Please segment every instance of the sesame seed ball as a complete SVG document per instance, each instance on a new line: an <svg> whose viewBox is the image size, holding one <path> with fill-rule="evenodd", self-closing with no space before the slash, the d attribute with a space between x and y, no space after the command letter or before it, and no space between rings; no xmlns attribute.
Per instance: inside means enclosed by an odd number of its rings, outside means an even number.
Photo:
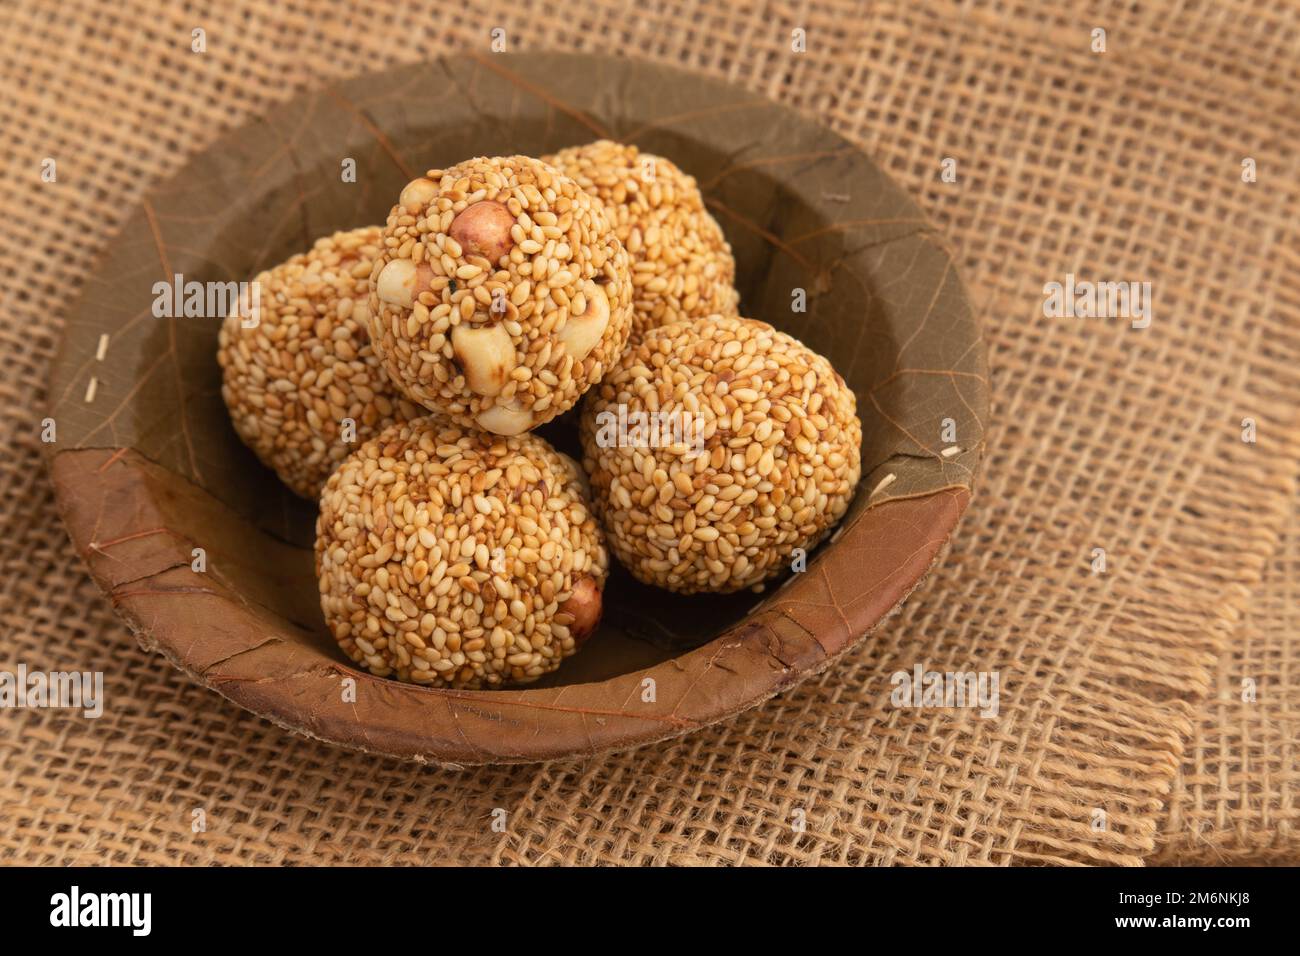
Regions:
<svg viewBox="0 0 1300 956"><path fill-rule="evenodd" d="M736 269L732 251L717 221L707 210L695 179L668 159L645 152L633 146L603 140L567 149L544 159L575 180L583 189L601 199L632 262L634 294L633 339L653 327L679 321L697 319L713 314L737 315L738 295L733 286Z"/></svg>
<svg viewBox="0 0 1300 956"><path fill-rule="evenodd" d="M444 170L433 170L405 186L386 223L383 251L372 271L371 330L375 348L392 380L413 400L463 425L511 436L531 429L570 409L622 352L630 329L632 289L627 257L600 203L539 159L515 157L473 159Z"/></svg>
<svg viewBox="0 0 1300 956"><path fill-rule="evenodd" d="M795 339L757 320L719 316L692 323L678 323L650 330L592 392L582 411L580 430L593 499L617 558L641 581L684 593L733 591L761 584L788 566L794 548L812 549L846 512L860 476L861 427L854 394L826 360ZM619 420L628 426L620 437Z"/></svg>
<svg viewBox="0 0 1300 956"><path fill-rule="evenodd" d="M390 384L371 348L366 321L371 265L380 248L380 226L337 232L316 242L311 249L257 276L257 310L247 297L225 318L219 333L217 358L223 374L222 394L239 437L298 495L315 500L332 469L359 443L399 420L422 413Z"/></svg>
<svg viewBox="0 0 1300 956"><path fill-rule="evenodd" d="M363 445L333 473L322 492L315 553L322 608L326 622L347 657L376 675L428 685L475 688L529 682L557 668L596 629L608 560L602 534L576 479L577 465L534 435L506 437L463 428L435 416L397 424Z"/></svg>

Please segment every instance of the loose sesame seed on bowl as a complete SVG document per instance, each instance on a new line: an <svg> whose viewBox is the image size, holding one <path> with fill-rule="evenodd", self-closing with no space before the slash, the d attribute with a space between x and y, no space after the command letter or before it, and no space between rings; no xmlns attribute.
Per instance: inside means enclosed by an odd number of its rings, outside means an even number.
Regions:
<svg viewBox="0 0 1300 956"><path fill-rule="evenodd" d="M463 425L510 436L532 429L569 409L621 354L631 327L632 284L627 255L600 203L567 177L537 159L517 156L473 159L448 168L431 170L405 187L387 219L381 254L373 265L370 326L375 349L389 375L411 399Z"/></svg>
<svg viewBox="0 0 1300 956"><path fill-rule="evenodd" d="M764 322L718 315L695 323L679 323L652 329L628 351L585 401L579 428L594 501L614 553L638 580L682 593L734 591L761 584L787 568L795 548L812 549L846 512L860 476L862 431L853 392L826 359Z"/></svg>
<svg viewBox="0 0 1300 956"><path fill-rule="evenodd" d="M322 492L315 553L322 608L327 625L347 657L376 675L432 686L483 688L530 682L560 666L596 628L609 561L600 529L583 495L577 464L534 435L498 436L428 417L395 425L362 446L335 471Z"/></svg>
<svg viewBox="0 0 1300 956"><path fill-rule="evenodd" d="M633 289L633 339L653 327L719 314L735 316L738 308L738 295L734 287L736 269L732 251L720 226L707 209L695 179L666 158L642 151L633 145L603 140L566 149L544 159L603 202L617 234L631 257Z"/></svg>
<svg viewBox="0 0 1300 956"><path fill-rule="evenodd" d="M374 226L336 233L318 240L310 250L258 275L256 309L250 295L222 321L217 356L223 377L222 394L238 436L298 495L315 500L331 471L357 445L395 422L420 415L419 407L407 401L388 380L370 346L366 317L371 266L380 249L381 228Z"/></svg>

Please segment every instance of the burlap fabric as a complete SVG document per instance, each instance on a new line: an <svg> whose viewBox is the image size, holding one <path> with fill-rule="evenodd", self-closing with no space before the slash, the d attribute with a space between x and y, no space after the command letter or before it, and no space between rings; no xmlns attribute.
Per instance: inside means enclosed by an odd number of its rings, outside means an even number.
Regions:
<svg viewBox="0 0 1300 956"><path fill-rule="evenodd" d="M1241 627L1219 661L1209 694L1202 704L1175 783L1154 863L1210 865L1259 862L1295 864L1300 852L1300 500L1277 553L1266 570L1264 580L1252 596Z"/></svg>
<svg viewBox="0 0 1300 956"><path fill-rule="evenodd" d="M1296 535L1261 582L1294 502L1300 362L1296 142L1300 6L1265 3L1053 10L1040 3L802 4L615 3L569 0L531 4L226 3L170 11L149 2L6 7L0 34L0 110L4 171L0 186L0 395L5 405L0 590L9 622L0 667L104 670L109 704L100 721L37 709L0 713L0 860L7 862L222 863L1134 863L1162 859L1297 860L1294 623ZM146 189L224 131L306 87L397 63L486 46L499 25L512 48L619 51L724 78L805 110L861 144L915 196L953 241L990 339L995 417L984 479L948 559L876 638L825 675L728 723L664 745L587 762L456 773L432 772L296 739L199 688L138 649L67 548L39 456L47 368L64 314L99 249ZM889 674L921 664L937 670L999 670L1003 692L999 716L891 707ZM1139 331L1122 319L1044 318L1043 284L1066 277L1152 282L1153 322ZM1216 695L1258 672L1261 701L1250 717ZM41 183L43 158L57 159L58 183ZM1258 422L1258 443L1240 440L1246 417ZM207 52L191 52L193 29L206 30ZM795 28L806 30L807 53L790 51ZM1257 161L1258 182L1242 182L1245 158ZM1093 28L1106 30L1106 52L1093 52ZM1104 575L1090 568L1097 547L1108 555ZM957 182L940 178L946 158L956 160Z"/></svg>

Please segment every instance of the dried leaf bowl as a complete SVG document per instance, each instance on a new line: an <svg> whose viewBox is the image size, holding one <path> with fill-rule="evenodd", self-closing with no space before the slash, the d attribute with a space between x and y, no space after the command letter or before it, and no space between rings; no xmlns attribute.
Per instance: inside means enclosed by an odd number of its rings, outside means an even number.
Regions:
<svg viewBox="0 0 1300 956"><path fill-rule="evenodd" d="M108 248L67 322L49 393L59 436L49 455L60 508L78 553L138 638L201 684L292 731L366 751L448 766L544 760L621 749L689 732L747 709L824 669L883 622L939 558L966 505L983 453L988 400L983 347L974 315L945 245L914 204L860 149L796 113L750 93L654 64L590 55L530 54L455 58L369 75L301 98L219 140L151 194ZM608 585L602 627L578 655L541 683L514 690L448 691L395 683L357 670L338 652L321 619L312 564L313 505L294 498L238 441L222 403L214 347L219 318L157 318L151 313L156 281L241 281L334 230L381 222L400 187L423 170L477 155L548 152L607 135L669 157L697 178L736 252L743 314L772 322L828 357L855 390L864 427L863 480L836 536L813 553L806 568L760 594L682 597L651 589L616 571ZM563 422L546 433L560 446L573 445ZM355 161L355 183L340 174L347 160ZM803 290L807 310L795 311L796 290ZM207 568L193 570L198 548Z"/></svg>

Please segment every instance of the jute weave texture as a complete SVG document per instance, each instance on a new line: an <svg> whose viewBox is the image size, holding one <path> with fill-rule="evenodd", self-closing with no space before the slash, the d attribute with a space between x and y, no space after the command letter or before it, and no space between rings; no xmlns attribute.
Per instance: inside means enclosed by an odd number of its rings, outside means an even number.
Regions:
<svg viewBox="0 0 1300 956"><path fill-rule="evenodd" d="M844 3L560 2L107 4L71 2L6 6L0 33L0 394L5 455L0 460L0 593L8 619L0 667L104 670L108 705L100 721L36 709L0 714L0 863L1100 863L1300 860L1296 802L1297 401L1300 391L1299 7L1293 3L1148 3L1137 12L1107 4ZM203 690L137 648L68 547L40 459L46 376L63 316L99 251L147 189L221 134L301 91L366 71L468 50L487 52L492 28L504 26L510 48L619 52L725 79L805 111L858 143L912 193L953 243L990 341L994 414L984 480L947 559L877 638L826 674L740 718L674 742L588 762L456 773L431 772L294 738ZM999 716L890 706L891 673L915 667L1001 673ZM1152 283L1152 325L1141 330L1122 319L1044 318L1044 283L1078 278ZM1257 703L1240 703L1241 676L1257 676ZM41 183L44 158L57 159L58 183ZM1242 442L1242 419L1257 421L1258 442ZM193 29L206 30L207 52L191 52ZM806 30L807 52L791 52L793 30ZM1242 181L1245 158L1255 159L1258 182ZM1093 29L1106 30L1106 52L1093 52ZM944 159L955 159L956 183L941 179ZM1096 548L1106 550L1106 573L1091 570ZM207 830L193 833L194 809L205 810Z"/></svg>

